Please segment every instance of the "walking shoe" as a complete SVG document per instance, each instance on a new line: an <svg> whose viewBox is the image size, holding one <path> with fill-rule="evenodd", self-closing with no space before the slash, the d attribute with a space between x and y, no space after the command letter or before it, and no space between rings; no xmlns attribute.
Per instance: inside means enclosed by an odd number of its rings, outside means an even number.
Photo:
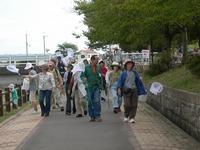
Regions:
<svg viewBox="0 0 200 150"><path fill-rule="evenodd" d="M118 112L115 108L113 111L114 113L118 113Z"/></svg>
<svg viewBox="0 0 200 150"><path fill-rule="evenodd" d="M64 107L61 107L61 111L64 111Z"/></svg>
<svg viewBox="0 0 200 150"><path fill-rule="evenodd" d="M95 118L95 121L100 122L102 121L101 117L99 116Z"/></svg>
<svg viewBox="0 0 200 150"><path fill-rule="evenodd" d="M95 118L91 118L89 122L95 122Z"/></svg>
<svg viewBox="0 0 200 150"><path fill-rule="evenodd" d="M71 113L70 112L66 112L67 115L71 115Z"/></svg>
<svg viewBox="0 0 200 150"><path fill-rule="evenodd" d="M124 122L128 122L129 119L125 117L124 120Z"/></svg>
<svg viewBox="0 0 200 150"><path fill-rule="evenodd" d="M87 111L84 111L84 115L87 115Z"/></svg>
<svg viewBox="0 0 200 150"><path fill-rule="evenodd" d="M49 113L48 113L43 116L47 117L49 116Z"/></svg>
<svg viewBox="0 0 200 150"><path fill-rule="evenodd" d="M76 116L77 118L82 117L82 114L79 114Z"/></svg>
<svg viewBox="0 0 200 150"><path fill-rule="evenodd" d="M42 118L44 115L44 113L41 113Z"/></svg>
<svg viewBox="0 0 200 150"><path fill-rule="evenodd" d="M52 106L52 109L56 109L56 107L54 106Z"/></svg>
<svg viewBox="0 0 200 150"><path fill-rule="evenodd" d="M133 118L129 120L129 123L135 123L135 120Z"/></svg>
<svg viewBox="0 0 200 150"><path fill-rule="evenodd" d="M35 114L39 112L34 110L33 109L32 114Z"/></svg>

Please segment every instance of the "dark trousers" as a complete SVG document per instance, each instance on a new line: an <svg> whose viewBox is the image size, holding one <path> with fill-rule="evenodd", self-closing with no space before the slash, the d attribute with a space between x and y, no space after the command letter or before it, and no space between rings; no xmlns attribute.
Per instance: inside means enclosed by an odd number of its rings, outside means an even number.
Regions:
<svg viewBox="0 0 200 150"><path fill-rule="evenodd" d="M138 90L136 89L132 89L134 90L130 90L127 94L123 94L124 100L124 117L128 118L130 119L135 118L137 110L138 104Z"/></svg>
<svg viewBox="0 0 200 150"><path fill-rule="evenodd" d="M50 90L40 90L39 102L41 109L41 113L44 114L49 115L51 104L51 97L52 91ZM44 105L44 100L46 100L45 103Z"/></svg>
<svg viewBox="0 0 200 150"><path fill-rule="evenodd" d="M66 104L66 113L71 113L72 108L71 105L71 99L73 102L73 113L77 112L76 111L75 102L74 98L71 97L71 93L69 94L67 93L67 89L66 91L66 95L67 99Z"/></svg>

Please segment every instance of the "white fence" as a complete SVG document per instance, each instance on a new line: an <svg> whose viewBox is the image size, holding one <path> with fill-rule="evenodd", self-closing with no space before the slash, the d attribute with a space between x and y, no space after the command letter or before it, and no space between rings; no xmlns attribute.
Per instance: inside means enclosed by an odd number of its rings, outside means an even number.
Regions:
<svg viewBox="0 0 200 150"><path fill-rule="evenodd" d="M50 54L36 54L26 55L20 54L22 55L0 55L0 67L4 67L8 65L17 65L26 64L27 62L31 62L32 64L37 65L39 61L43 60L45 61L49 61L51 59L52 55Z"/></svg>

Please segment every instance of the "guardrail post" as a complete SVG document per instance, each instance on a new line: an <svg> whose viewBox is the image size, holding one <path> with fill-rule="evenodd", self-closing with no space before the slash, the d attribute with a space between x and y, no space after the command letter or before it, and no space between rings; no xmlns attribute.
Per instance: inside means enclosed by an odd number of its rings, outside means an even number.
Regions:
<svg viewBox="0 0 200 150"><path fill-rule="evenodd" d="M22 106L22 91L20 86L17 90L18 96L19 97L18 102L18 106Z"/></svg>
<svg viewBox="0 0 200 150"><path fill-rule="evenodd" d="M10 93L9 88L5 88L5 101L6 107L6 111L9 112L11 111L10 100Z"/></svg>
<svg viewBox="0 0 200 150"><path fill-rule="evenodd" d="M22 91L23 103L26 103L26 92L27 91L23 90Z"/></svg>
<svg viewBox="0 0 200 150"><path fill-rule="evenodd" d="M3 96L1 88L0 91L0 116L1 116L5 115L3 113L3 97L2 99Z"/></svg>

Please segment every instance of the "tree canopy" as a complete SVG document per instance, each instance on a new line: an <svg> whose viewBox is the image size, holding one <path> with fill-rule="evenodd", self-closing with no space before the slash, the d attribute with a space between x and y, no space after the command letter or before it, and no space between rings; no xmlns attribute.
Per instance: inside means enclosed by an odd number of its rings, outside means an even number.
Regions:
<svg viewBox="0 0 200 150"><path fill-rule="evenodd" d="M96 0L94 1L80 0L76 2L75 10L80 14L84 14L84 24L88 26L88 31L83 33L88 39L90 42L88 46L98 48L108 44L119 43L121 48L125 51L129 51L138 47L146 47L151 46L152 50L154 50L159 47L163 50L169 50L172 46L172 41L175 41L173 43L182 45L183 51L186 52L187 50L187 43L196 40L200 41L200 34L195 34L197 30L199 32L200 28L198 28L200 23L200 12L198 11L200 8L200 4L198 0L131 0ZM175 38L178 34L180 39L176 42ZM190 38L188 40L188 34ZM179 41L182 43L177 43Z"/></svg>

